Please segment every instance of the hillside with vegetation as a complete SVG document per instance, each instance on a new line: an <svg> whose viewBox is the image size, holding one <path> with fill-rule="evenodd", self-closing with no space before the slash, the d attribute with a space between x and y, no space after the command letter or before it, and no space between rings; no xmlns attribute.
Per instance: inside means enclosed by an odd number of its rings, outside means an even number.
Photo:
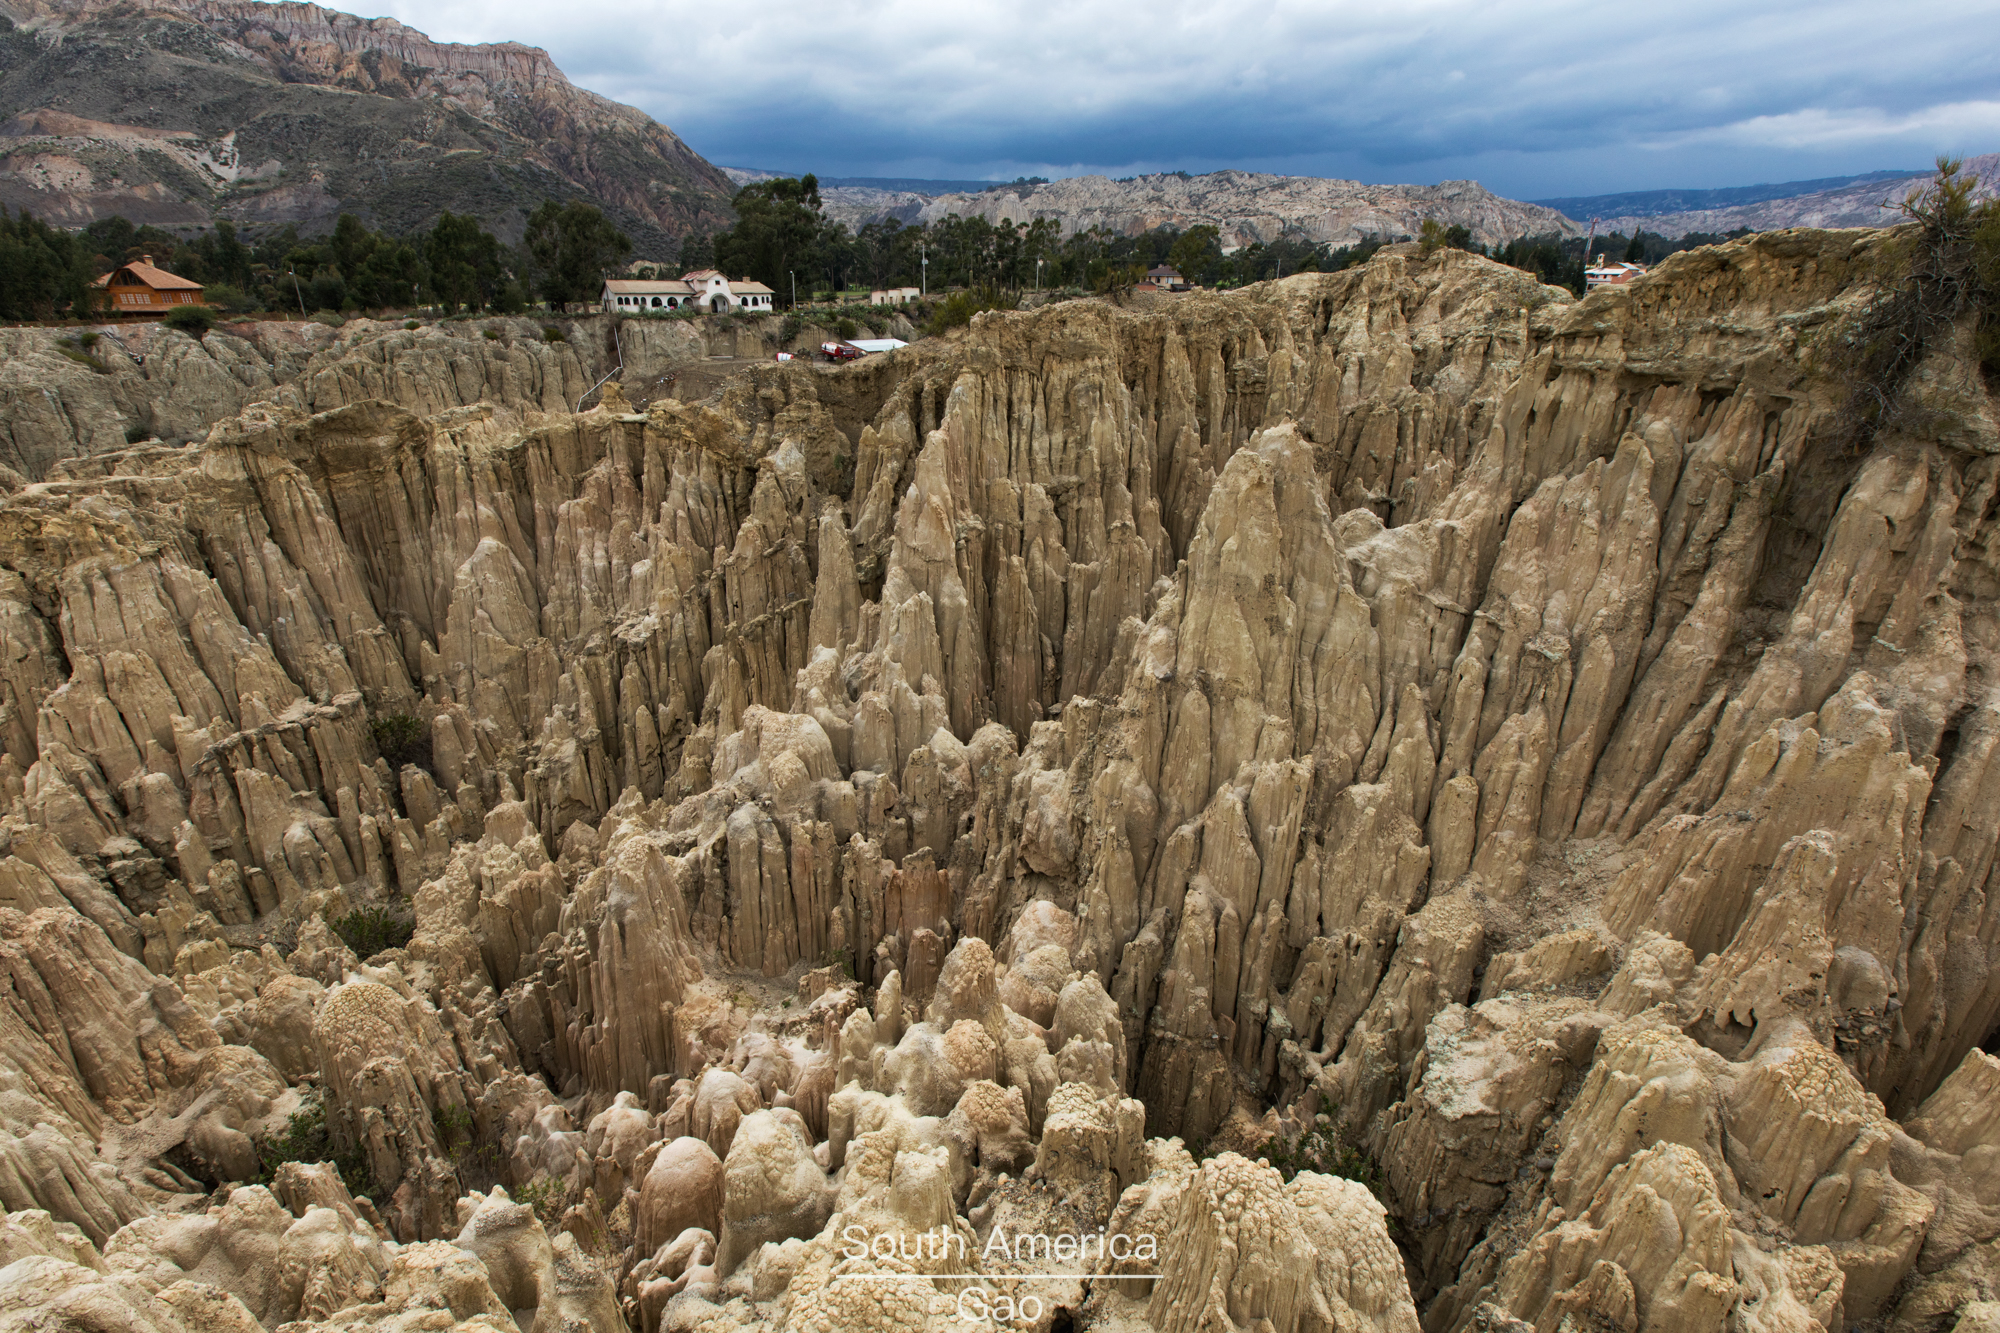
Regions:
<svg viewBox="0 0 2000 1333"><path fill-rule="evenodd" d="M307 235L325 235L344 211L399 236L430 229L444 212L468 215L509 243L521 237L531 212L546 199L595 203L646 253L670 254L676 237L728 224L731 183L670 130L637 111L573 86L542 50L513 43L467 46L437 43L391 19L364 20L308 4L269 5L225 0L0 0L0 204L71 229L115 215L164 227L205 227L220 219L260 229L291 224Z"/></svg>

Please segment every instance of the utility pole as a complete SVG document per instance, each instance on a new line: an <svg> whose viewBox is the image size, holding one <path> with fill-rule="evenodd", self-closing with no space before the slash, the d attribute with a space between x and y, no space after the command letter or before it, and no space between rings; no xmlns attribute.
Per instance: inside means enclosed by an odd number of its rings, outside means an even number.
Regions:
<svg viewBox="0 0 2000 1333"><path fill-rule="evenodd" d="M927 297L927 249L925 243L920 241L920 297Z"/></svg>
<svg viewBox="0 0 2000 1333"><path fill-rule="evenodd" d="M792 271L788 270L788 278L790 279L791 293L791 304L794 309L797 303L796 298L796 282L795 275Z"/></svg>
<svg viewBox="0 0 2000 1333"><path fill-rule="evenodd" d="M302 319L306 318L306 314L302 296L296 276L295 270L288 270L289 275L293 277L295 288L295 295L300 306Z"/></svg>

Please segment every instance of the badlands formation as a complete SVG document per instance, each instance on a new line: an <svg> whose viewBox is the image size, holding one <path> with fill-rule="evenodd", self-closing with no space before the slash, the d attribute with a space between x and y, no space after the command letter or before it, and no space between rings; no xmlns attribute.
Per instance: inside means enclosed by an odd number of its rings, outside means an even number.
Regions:
<svg viewBox="0 0 2000 1333"><path fill-rule="evenodd" d="M1496 196L1473 181L1447 181L1431 186L1365 184L1348 180L1224 170L1196 176L1170 172L1117 180L1095 175L941 195L855 186L822 187L827 215L856 229L884 217L932 225L950 216L981 217L991 223L1053 220L1064 237L1095 227L1132 236L1159 227L1216 226L1225 248L1272 242L1282 238L1335 245L1417 234L1426 220L1466 227L1477 244L1500 246L1529 234L1581 235L1583 230L1556 210Z"/></svg>
<svg viewBox="0 0 2000 1333"><path fill-rule="evenodd" d="M1884 232L1784 232L1674 257L1641 282L1579 301L1471 254L1391 247L1360 268L1126 312L1096 301L980 317L968 332L837 370L766 365L710 401L571 408L601 371L588 351L461 323L292 347L169 335L98 372L13 333L0 535L0 1205L0 1330L514 1333L987 1328L1402 1333L2000 1328L2000 947L1991 877L2000 832L2000 428L1965 337L1918 368L1900 425L1843 449L1834 424L1847 392L1818 355L1884 271ZM330 926L372 908L414 920L408 943L360 958Z"/></svg>

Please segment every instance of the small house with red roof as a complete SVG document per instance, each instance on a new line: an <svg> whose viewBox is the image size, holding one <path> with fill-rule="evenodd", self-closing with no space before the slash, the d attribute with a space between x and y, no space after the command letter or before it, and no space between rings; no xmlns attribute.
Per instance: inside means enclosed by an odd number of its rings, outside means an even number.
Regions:
<svg viewBox="0 0 2000 1333"><path fill-rule="evenodd" d="M201 303L203 285L171 273L154 265L150 254L122 265L97 280L95 285L106 292L105 307L112 315L159 319L177 306Z"/></svg>

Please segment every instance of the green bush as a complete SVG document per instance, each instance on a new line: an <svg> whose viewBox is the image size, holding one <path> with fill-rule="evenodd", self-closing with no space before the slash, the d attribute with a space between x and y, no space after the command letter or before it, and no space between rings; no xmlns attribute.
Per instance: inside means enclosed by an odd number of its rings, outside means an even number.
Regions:
<svg viewBox="0 0 2000 1333"><path fill-rule="evenodd" d="M394 768L399 770L404 764L414 764L428 771L432 759L429 728L422 719L408 714L390 714L373 719L371 729L378 752Z"/></svg>
<svg viewBox="0 0 2000 1333"><path fill-rule="evenodd" d="M502 335L498 330L489 328L482 331L484 338L490 341L499 341Z"/></svg>
<svg viewBox="0 0 2000 1333"><path fill-rule="evenodd" d="M969 324L974 315L988 310L1009 308L996 288L989 285L976 289L954 292L936 305L927 326L927 331L935 336L953 328Z"/></svg>
<svg viewBox="0 0 2000 1333"><path fill-rule="evenodd" d="M853 318L843 317L836 322L835 331L838 338L845 339L851 339L859 335L859 326Z"/></svg>
<svg viewBox="0 0 2000 1333"><path fill-rule="evenodd" d="M543 1175L518 1187L513 1193L514 1201L531 1207L545 1228L553 1229L561 1216L567 1202L567 1184L563 1181Z"/></svg>
<svg viewBox="0 0 2000 1333"><path fill-rule="evenodd" d="M1928 352L1950 337L1962 316L1974 316L1981 360L1989 373L2000 371L2000 202L1979 199L1979 178L1963 172L1960 160L1941 156L1934 180L1904 199L1901 212L1917 226L1903 230L1883 252L1885 289L1872 301L1822 335L1817 357L1826 376L1847 388L1848 397L1834 423L1835 449L1852 457L1867 451L1882 428L1901 421L1926 429L1925 410L1904 395L1908 381Z"/></svg>
<svg viewBox="0 0 2000 1333"><path fill-rule="evenodd" d="M1422 223L1419 240L1420 254L1428 256L1442 248L1452 248L1464 250L1474 250L1470 229L1463 224L1457 224L1447 227L1432 218L1427 218ZM1298 271L1307 271L1303 265Z"/></svg>
<svg viewBox="0 0 2000 1333"><path fill-rule="evenodd" d="M546 326L542 331L545 343L562 343L566 341L566 335L561 328L553 326Z"/></svg>
<svg viewBox="0 0 2000 1333"><path fill-rule="evenodd" d="M216 312L205 305L185 305L176 307L165 316L162 322L167 327L199 339L212 329L216 321Z"/></svg>
<svg viewBox="0 0 2000 1333"><path fill-rule="evenodd" d="M1356 1181L1380 1197L1382 1190L1380 1169L1374 1159L1357 1147L1348 1143L1329 1115L1322 1113L1299 1134L1288 1139L1281 1135L1268 1142L1257 1159L1275 1168L1288 1183L1301 1171L1309 1171Z"/></svg>
<svg viewBox="0 0 2000 1333"><path fill-rule="evenodd" d="M781 324L778 336L781 344L788 344L795 340L803 331L805 326L803 318L794 311L786 314Z"/></svg>
<svg viewBox="0 0 2000 1333"><path fill-rule="evenodd" d="M107 367L89 350L97 335L90 334L74 338L59 339L56 344L56 350L68 359L88 367L100 374L107 373ZM84 342L85 337L89 338L91 342Z"/></svg>
<svg viewBox="0 0 2000 1333"><path fill-rule="evenodd" d="M417 330L420 326L419 320L411 319L406 322L404 326L405 330L412 331Z"/></svg>
<svg viewBox="0 0 2000 1333"><path fill-rule="evenodd" d="M387 951L406 947L414 933L414 919L406 914L381 905L372 905L355 910L329 923L333 930L360 960L365 961Z"/></svg>
<svg viewBox="0 0 2000 1333"><path fill-rule="evenodd" d="M258 1145L262 1168L260 1183L270 1184L281 1166L288 1162L311 1164L326 1162L334 1165L350 1193L357 1196L376 1194L380 1192L363 1154L357 1150L342 1151L334 1147L326 1126L326 1114L322 1094L316 1089L310 1089L300 1110L289 1117L285 1131L266 1139Z"/></svg>
<svg viewBox="0 0 2000 1333"><path fill-rule="evenodd" d="M231 313L242 313L256 309L256 301L239 287L233 284L219 282L209 284L203 291L203 301L212 308Z"/></svg>

